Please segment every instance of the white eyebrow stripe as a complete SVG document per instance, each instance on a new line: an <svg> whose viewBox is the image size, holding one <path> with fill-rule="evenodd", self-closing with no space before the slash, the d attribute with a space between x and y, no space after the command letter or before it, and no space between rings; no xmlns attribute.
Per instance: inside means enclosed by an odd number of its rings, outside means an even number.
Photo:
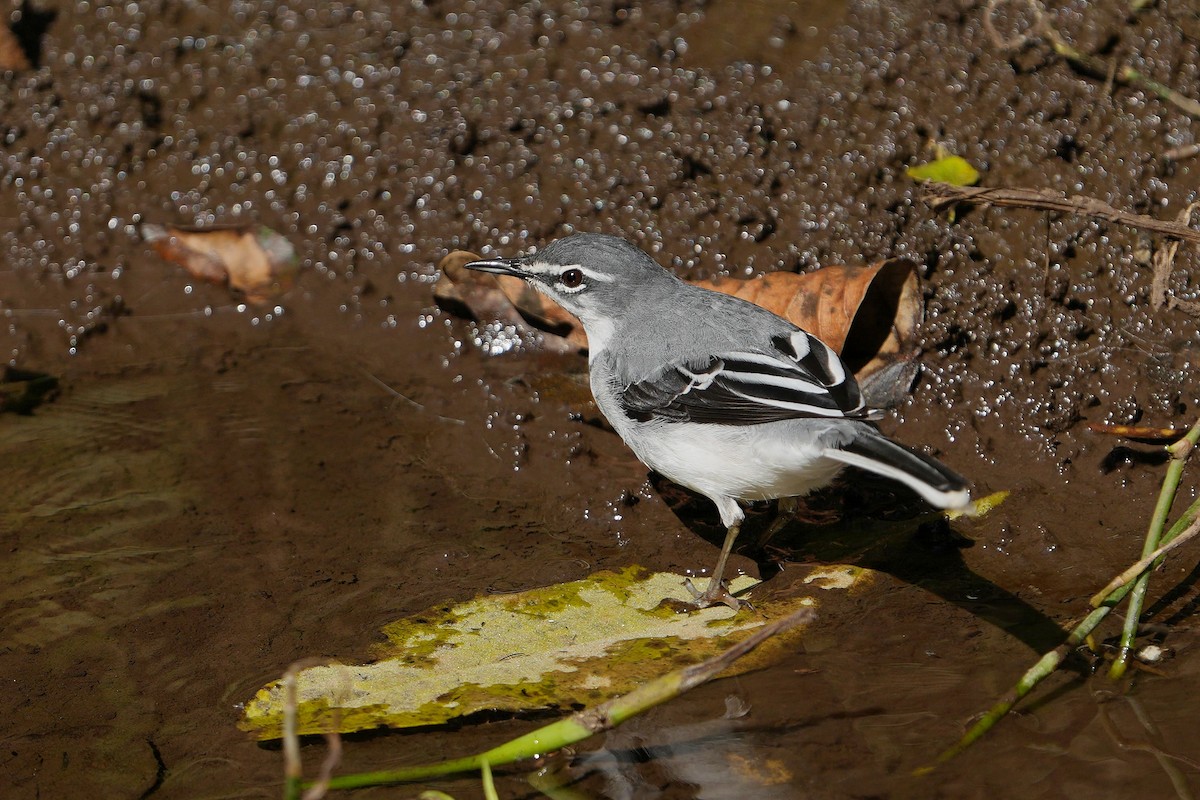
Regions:
<svg viewBox="0 0 1200 800"><path fill-rule="evenodd" d="M594 271L584 267L580 266L578 268L582 271L587 278L600 282L608 283L612 283L615 281L615 277L610 275Z"/></svg>
<svg viewBox="0 0 1200 800"><path fill-rule="evenodd" d="M552 264L542 261L535 260L524 267L527 272L536 274L556 277L568 269L579 269L588 279L599 282L612 283L616 279L612 276L594 271L579 264Z"/></svg>
<svg viewBox="0 0 1200 800"><path fill-rule="evenodd" d="M540 261L533 261L525 266L526 271L541 275L558 275L565 269L569 268L574 265L555 265Z"/></svg>

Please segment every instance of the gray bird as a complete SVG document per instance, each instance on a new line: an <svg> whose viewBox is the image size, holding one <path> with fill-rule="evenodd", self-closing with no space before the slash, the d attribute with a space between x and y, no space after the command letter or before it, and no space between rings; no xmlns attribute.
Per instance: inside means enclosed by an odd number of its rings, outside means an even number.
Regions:
<svg viewBox="0 0 1200 800"><path fill-rule="evenodd" d="M720 602L739 607L722 583L725 564L745 516L737 501L800 497L828 484L845 465L857 467L902 483L938 509L970 509L971 501L964 479L934 459L886 438L870 421L881 414L867 406L852 374L829 347L797 326L750 302L690 285L666 271L638 247L616 236L580 233L555 241L531 256L471 261L469 269L519 276L579 318L588 335L590 382L595 401L608 421L642 462L671 480L712 499L728 532L706 592L693 591L701 608Z"/></svg>

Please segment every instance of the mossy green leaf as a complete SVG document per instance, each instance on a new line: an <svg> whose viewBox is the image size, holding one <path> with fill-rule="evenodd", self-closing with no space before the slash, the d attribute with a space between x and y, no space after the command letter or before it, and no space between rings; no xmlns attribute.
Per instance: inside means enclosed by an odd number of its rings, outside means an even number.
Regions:
<svg viewBox="0 0 1200 800"><path fill-rule="evenodd" d="M336 730L347 732L383 726L400 728L440 724L477 711L555 709L594 705L626 692L653 677L715 655L763 625L805 606L817 606L822 593L848 590L867 581L870 571L848 566L814 567L802 595L760 602L755 609L736 612L724 606L681 612L662 602L663 598L683 596L684 576L632 568L619 572L600 572L582 580L512 594L482 596L452 607L440 607L388 625L377 662L361 666L322 665L302 670L297 677L299 732L307 734ZM247 703L240 726L262 740L280 737L283 694L280 682L272 682ZM799 633L776 637L738 665L741 672L764 665ZM754 585L752 578L737 578L730 587L738 593Z"/></svg>
<svg viewBox="0 0 1200 800"><path fill-rule="evenodd" d="M980 180L980 173L967 161L958 155L946 155L933 161L907 168L907 175L917 181L934 181L946 183L958 186L972 186Z"/></svg>

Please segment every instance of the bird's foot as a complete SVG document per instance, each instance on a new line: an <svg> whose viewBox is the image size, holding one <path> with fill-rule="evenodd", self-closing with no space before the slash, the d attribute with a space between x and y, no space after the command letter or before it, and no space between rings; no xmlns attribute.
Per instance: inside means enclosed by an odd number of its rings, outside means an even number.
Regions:
<svg viewBox="0 0 1200 800"><path fill-rule="evenodd" d="M686 579L683 584L693 598L692 605L697 609L707 608L717 604L724 604L736 612L745 609L754 611L753 605L747 600L736 597L728 589L726 582L710 579L708 587L703 593L693 585L690 579Z"/></svg>

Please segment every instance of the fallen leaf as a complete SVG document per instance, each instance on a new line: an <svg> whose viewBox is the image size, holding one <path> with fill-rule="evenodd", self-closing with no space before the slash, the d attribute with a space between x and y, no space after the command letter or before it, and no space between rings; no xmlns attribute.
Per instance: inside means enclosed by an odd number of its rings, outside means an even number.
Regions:
<svg viewBox="0 0 1200 800"><path fill-rule="evenodd" d="M841 355L860 381L896 362L909 360L914 353L916 332L923 319L923 307L916 273L911 261L892 259L864 267L832 265L807 273L775 272L748 281L728 278L696 282L699 286L732 295L764 307L816 336Z"/></svg>
<svg viewBox="0 0 1200 800"><path fill-rule="evenodd" d="M692 282L702 287L739 297L772 311L813 334L840 353L861 383L870 403L880 407L893 405L904 396L916 373L916 332L923 320L923 307L916 270L910 261L893 258L867 267L829 266L807 273L778 272L747 280L729 278ZM480 319L498 319L513 325L530 324L542 330L557 351L588 348L582 325L573 316L515 276L498 276L465 269L465 264L480 257L464 251L454 251L438 265L443 274L435 287L435 298L445 308Z"/></svg>
<svg viewBox="0 0 1200 800"><path fill-rule="evenodd" d="M1127 438L1144 443L1155 444L1170 444L1182 438L1188 432L1186 428L1179 428L1103 423L1088 423L1087 428L1092 432Z"/></svg>
<svg viewBox="0 0 1200 800"><path fill-rule="evenodd" d="M812 567L813 580L798 594L787 598L766 597L753 611L736 612L722 606L679 614L661 602L663 597L682 594L683 575L647 572L635 566L618 573L602 572L578 581L511 594L482 596L450 608L440 606L387 626L378 662L360 666L316 665L300 672L297 680L299 733L321 733L335 725L342 732L387 726L399 728L439 724L482 710L516 711L591 706L627 692L652 677L718 653L773 619L783 618L803 606L817 606L825 596L866 585L872 573L852 566ZM240 727L261 739L279 738L283 698L281 682L265 685L246 706ZM795 634L775 638L736 668L740 673L763 665L795 644ZM745 576L733 580L732 589L739 592L756 582Z"/></svg>
<svg viewBox="0 0 1200 800"><path fill-rule="evenodd" d="M1001 490L973 501L969 509L948 509L941 512L947 519L953 521L965 518L980 518L988 514L1007 500L1011 493L1009 490Z"/></svg>
<svg viewBox="0 0 1200 800"><path fill-rule="evenodd" d="M933 161L909 167L906 171L909 177L918 181L934 181L946 183L958 186L972 186L980 180L980 173L967 161L958 155L947 155L938 158Z"/></svg>
<svg viewBox="0 0 1200 800"><path fill-rule="evenodd" d="M16 35L8 25L0 24L0 70L22 71L30 69L32 65L20 44Z"/></svg>
<svg viewBox="0 0 1200 800"><path fill-rule="evenodd" d="M269 228L260 226L178 227L147 223L141 226L142 238L152 245L163 258L184 267L196 278L224 285L240 293L252 304L270 303L292 286L298 267L294 246L286 239Z"/></svg>
<svg viewBox="0 0 1200 800"><path fill-rule="evenodd" d="M452 251L437 266L441 274L434 287L434 296L439 305L461 316L470 316L481 322L496 320L514 327L520 335L531 338L539 338L546 350L563 353L586 349L586 338L578 321L560 307L541 296L522 279L509 275L498 275L465 269L466 264L481 257L468 251Z"/></svg>

